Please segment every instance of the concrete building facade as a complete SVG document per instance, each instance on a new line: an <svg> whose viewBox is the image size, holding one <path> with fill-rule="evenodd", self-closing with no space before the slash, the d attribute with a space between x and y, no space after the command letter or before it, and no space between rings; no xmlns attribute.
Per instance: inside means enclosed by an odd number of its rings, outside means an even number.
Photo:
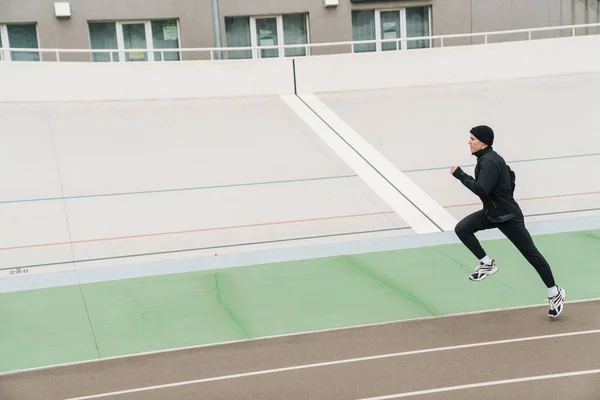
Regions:
<svg viewBox="0 0 600 400"><path fill-rule="evenodd" d="M241 47L389 39L481 32L600 22L599 0L307 0L261 0L254 2L239 0L217 0L218 8L214 9L212 0L130 0L126 2L114 0L97 1L83 0L0 0L0 48L115 49L120 51L89 54L60 52L60 61L143 61L211 59L209 51L167 51L176 48L213 48L218 41L214 31L219 31L222 47ZM414 40L404 43L380 43L285 49L267 49L259 51L229 51L212 54L218 58L282 57L351 52L400 50L441 45L438 40ZM55 61L57 56L52 52L22 52L1 51L3 61ZM444 41L444 45L468 44L482 42L483 38L456 38ZM538 33L536 37L571 35L569 30ZM524 39L523 35L500 35L492 39L499 41ZM126 50L139 48L156 51L139 52ZM218 24L214 23L213 14L218 10ZM590 33L579 30L577 34Z"/></svg>

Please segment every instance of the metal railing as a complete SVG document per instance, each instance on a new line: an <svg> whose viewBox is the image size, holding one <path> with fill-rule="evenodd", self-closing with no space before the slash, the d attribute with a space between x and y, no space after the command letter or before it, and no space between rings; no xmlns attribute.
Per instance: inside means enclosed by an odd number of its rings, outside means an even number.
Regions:
<svg viewBox="0 0 600 400"><path fill-rule="evenodd" d="M588 32L590 28L600 28L599 23L587 24L568 25L534 28L528 28L511 30L471 33L439 35L434 35L418 37L389 39L379 39L355 41L348 41L286 45L235 47L177 48L145 49L67 49L45 48L0 48L0 61L7 61L9 52L40 53L40 60L44 61L41 54L48 53L55 53L56 61L61 62L60 54L85 54L89 56L93 54L109 54L109 61L115 62L113 54L119 54L119 61L125 61L125 53L140 53L145 54L147 60L152 60L151 53L160 54L160 62L165 62L165 54L172 53L210 53L210 60L218 59L214 54L234 52L249 52L252 56L247 58L263 58L261 51L278 49L278 58L288 49L305 49L305 55L299 56L311 55L310 49L345 46L349 46L351 54L355 52L355 47L383 43L395 43L397 48L400 43L401 49L406 49L409 41L426 41L430 43L425 47L434 47L434 41L439 40L439 46L444 48L450 39L470 39L483 37L483 44L488 44L491 36L526 34L526 41L533 40L534 33L568 30L571 37L576 36L576 29L588 29L587 35L595 35L600 34L600 29L593 33ZM472 41L466 45L473 45Z"/></svg>

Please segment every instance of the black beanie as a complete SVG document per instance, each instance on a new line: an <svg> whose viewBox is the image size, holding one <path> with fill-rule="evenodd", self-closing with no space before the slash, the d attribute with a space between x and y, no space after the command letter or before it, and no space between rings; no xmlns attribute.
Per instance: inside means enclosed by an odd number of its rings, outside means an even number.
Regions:
<svg viewBox="0 0 600 400"><path fill-rule="evenodd" d="M472 128L470 133L482 142L490 146L493 144L494 138L494 133L492 129L488 126L484 125L480 125Z"/></svg>

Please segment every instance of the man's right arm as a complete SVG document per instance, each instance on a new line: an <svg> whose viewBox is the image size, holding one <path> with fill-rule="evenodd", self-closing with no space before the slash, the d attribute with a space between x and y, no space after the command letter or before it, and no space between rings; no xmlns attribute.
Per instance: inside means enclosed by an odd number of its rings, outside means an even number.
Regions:
<svg viewBox="0 0 600 400"><path fill-rule="evenodd" d="M471 190L474 194L478 194L475 190L474 185L470 184L467 184L467 182L472 183L470 182L474 182L474 178L470 176L470 175L466 173L459 167L457 167L455 171L452 174L453 176L463 183L464 186Z"/></svg>
<svg viewBox="0 0 600 400"><path fill-rule="evenodd" d="M474 178L467 174L458 167L452 175L462 182L465 187L466 187L479 197L488 197L496 183L499 175L498 166L489 161L485 161L482 163L478 181L474 179Z"/></svg>

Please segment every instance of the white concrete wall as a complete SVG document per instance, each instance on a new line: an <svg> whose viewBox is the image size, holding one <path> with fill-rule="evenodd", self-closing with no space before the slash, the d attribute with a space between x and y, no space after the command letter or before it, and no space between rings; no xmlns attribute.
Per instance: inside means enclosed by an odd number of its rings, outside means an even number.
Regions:
<svg viewBox="0 0 600 400"><path fill-rule="evenodd" d="M188 249L213 248L204 252L212 254L234 251L233 245L337 234L343 239L357 236L355 232L376 231L386 234L390 230L407 226L402 220L388 212L388 208L318 136L276 96L246 98L143 101L0 103L0 277L15 272L15 266L45 265L33 271L60 271L72 268L71 261ZM160 255L160 257L190 257L192 252ZM237 251L261 246L240 246ZM90 263L76 263L77 267L88 267ZM114 263L132 261L121 259Z"/></svg>
<svg viewBox="0 0 600 400"><path fill-rule="evenodd" d="M498 80L592 72L600 70L600 35L442 48L423 49L407 52L389 52L314 56L296 59L296 80L298 93L348 91ZM264 59L260 60L210 61L193 61L178 63L125 63L121 64L87 63L0 63L0 102L135 100L260 96L293 94L295 82L291 59Z"/></svg>
<svg viewBox="0 0 600 400"><path fill-rule="evenodd" d="M310 57L296 60L297 82L298 93L306 93L367 90L414 86L434 85L512 79L600 71L600 35L570 38L548 39L529 41L444 48L421 49L417 51L399 52L366 53Z"/></svg>
<svg viewBox="0 0 600 400"><path fill-rule="evenodd" d="M232 238L232 230L221 230L209 237L172 235L158 237L109 241L100 239L229 226L257 225L245 231L250 240L281 238L287 225L263 226L265 221L290 220L298 237L353 230L379 229L399 226L403 223L377 211L386 210L379 199L361 185L328 179L310 189L283 185L268 193L264 184L240 194L227 186L216 191L178 191L122 196L118 193L151 191L345 175L350 172L278 98L228 99L151 102L59 103L110 100L178 99L187 97L270 96L293 93L292 60L286 59L257 60L152 64L0 63L0 182L0 221L4 229L0 235L0 268L16 265L44 263L121 254L213 245L226 236ZM600 36L390 53L319 56L295 60L299 92L325 92L418 86L600 71ZM355 93L361 100L350 110L372 126L378 103ZM332 218L330 227L321 220L307 228L296 221L331 217L337 215L367 215L371 222L350 218L342 225ZM446 99L454 108L468 107L464 93L454 97L441 86L440 105ZM506 110L505 119L511 121L526 117L522 107ZM564 118L582 123L580 106L565 110ZM579 100L593 105L595 91L586 84ZM597 151L597 145L584 140L585 152ZM588 123L573 131L593 132ZM58 104L14 104L46 101ZM549 83L550 90L560 90L555 83ZM512 89L504 98L520 93Z"/></svg>
<svg viewBox="0 0 600 400"><path fill-rule="evenodd" d="M11 102L34 101L88 101L111 100L143 100L251 96L293 94L293 76L292 61L288 59L263 59L261 60L222 60L218 62L204 61L193 61L177 63L64 63L44 62L40 63L0 62L0 101Z"/></svg>

